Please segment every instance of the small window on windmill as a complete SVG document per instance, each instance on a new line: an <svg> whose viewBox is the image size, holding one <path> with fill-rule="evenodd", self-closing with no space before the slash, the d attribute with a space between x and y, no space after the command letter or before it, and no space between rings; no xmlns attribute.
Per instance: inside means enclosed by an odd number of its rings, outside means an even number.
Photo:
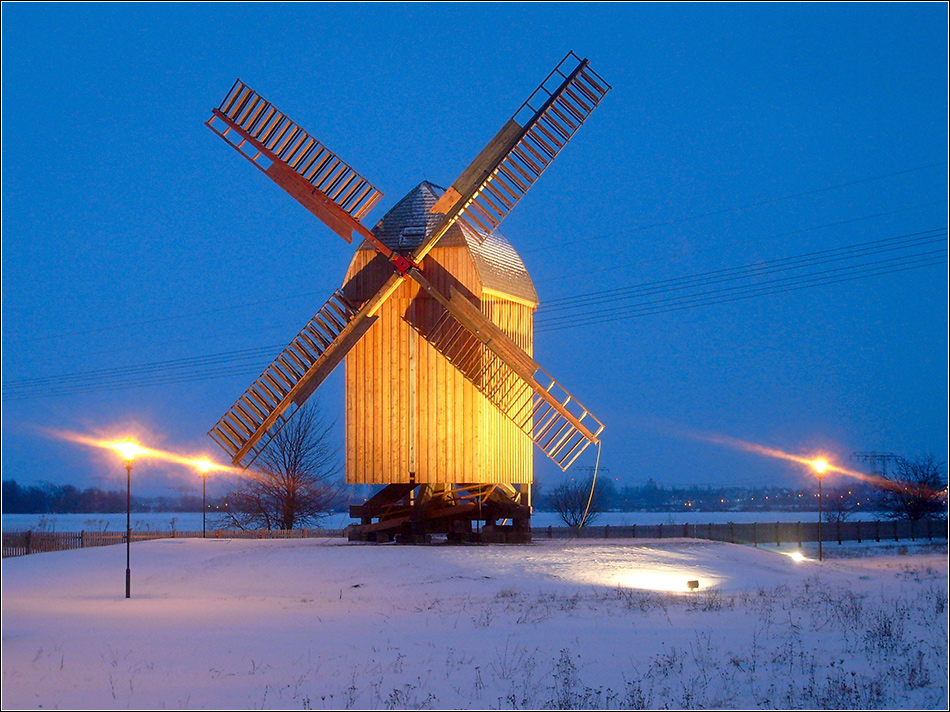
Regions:
<svg viewBox="0 0 950 712"><path fill-rule="evenodd" d="M419 245L426 233L426 226L408 226L402 229L399 237L398 246L399 249L408 248L413 248Z"/></svg>

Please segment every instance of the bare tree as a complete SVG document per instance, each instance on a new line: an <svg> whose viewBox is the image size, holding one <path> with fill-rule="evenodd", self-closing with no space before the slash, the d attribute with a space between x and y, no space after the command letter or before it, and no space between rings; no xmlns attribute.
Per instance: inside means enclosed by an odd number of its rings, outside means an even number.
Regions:
<svg viewBox="0 0 950 712"><path fill-rule="evenodd" d="M547 499L552 509L557 513L567 526L577 528L592 523L600 513L606 510L613 490L612 484L608 480L598 479L591 498L592 477L586 478L573 478L563 482L553 489ZM590 503L588 511L588 500Z"/></svg>
<svg viewBox="0 0 950 712"><path fill-rule="evenodd" d="M834 487L828 488L824 494L823 506L824 510L823 517L826 522L843 522L847 520L860 508L857 499L853 494L853 489L847 484L841 484Z"/></svg>
<svg viewBox="0 0 950 712"><path fill-rule="evenodd" d="M226 496L224 510L227 523L238 528L290 529L315 524L341 502L340 466L338 453L330 443L329 434L334 424L327 423L317 409L312 406L299 410L295 416L272 440L258 459L255 471L249 471Z"/></svg>
<svg viewBox="0 0 950 712"><path fill-rule="evenodd" d="M934 518L947 513L947 484L945 463L940 462L932 455L898 459L892 474L880 482L881 494L880 507L890 519L908 519L914 521L926 518Z"/></svg>

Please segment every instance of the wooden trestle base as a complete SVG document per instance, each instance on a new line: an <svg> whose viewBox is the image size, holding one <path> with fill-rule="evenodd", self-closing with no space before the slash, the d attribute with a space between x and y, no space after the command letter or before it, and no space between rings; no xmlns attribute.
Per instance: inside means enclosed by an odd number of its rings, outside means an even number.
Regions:
<svg viewBox="0 0 950 712"><path fill-rule="evenodd" d="M390 484L363 504L350 506L350 516L361 521L346 528L349 541L384 543L419 544L431 543L433 535L444 535L449 543L527 543L531 541L530 506L521 502L521 493L512 485L487 484L420 485L409 484Z"/></svg>

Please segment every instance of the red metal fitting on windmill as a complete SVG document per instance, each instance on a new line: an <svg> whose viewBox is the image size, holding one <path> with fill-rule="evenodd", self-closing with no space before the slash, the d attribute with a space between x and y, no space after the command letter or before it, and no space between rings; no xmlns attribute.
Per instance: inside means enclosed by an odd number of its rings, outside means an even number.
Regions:
<svg viewBox="0 0 950 712"><path fill-rule="evenodd" d="M418 266L410 257L397 253L393 253L390 258L391 263L394 265L401 275L405 276L408 270Z"/></svg>

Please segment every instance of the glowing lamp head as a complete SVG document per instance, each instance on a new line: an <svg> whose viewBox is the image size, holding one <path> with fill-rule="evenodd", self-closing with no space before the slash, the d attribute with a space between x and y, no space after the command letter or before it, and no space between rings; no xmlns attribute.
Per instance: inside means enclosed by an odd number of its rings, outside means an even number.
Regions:
<svg viewBox="0 0 950 712"><path fill-rule="evenodd" d="M124 442L116 444L114 447L123 457L125 461L131 463L137 454L143 450L134 441L129 440Z"/></svg>
<svg viewBox="0 0 950 712"><path fill-rule="evenodd" d="M201 474L207 474L214 466L210 461L206 459L198 460L195 463L195 464Z"/></svg>
<svg viewBox="0 0 950 712"><path fill-rule="evenodd" d="M816 459L811 463L814 470L820 475L824 473L828 468L828 464L826 460L822 459Z"/></svg>
<svg viewBox="0 0 950 712"><path fill-rule="evenodd" d="M801 562L805 560L804 555L800 551L796 551L789 555L792 560L796 562Z"/></svg>

